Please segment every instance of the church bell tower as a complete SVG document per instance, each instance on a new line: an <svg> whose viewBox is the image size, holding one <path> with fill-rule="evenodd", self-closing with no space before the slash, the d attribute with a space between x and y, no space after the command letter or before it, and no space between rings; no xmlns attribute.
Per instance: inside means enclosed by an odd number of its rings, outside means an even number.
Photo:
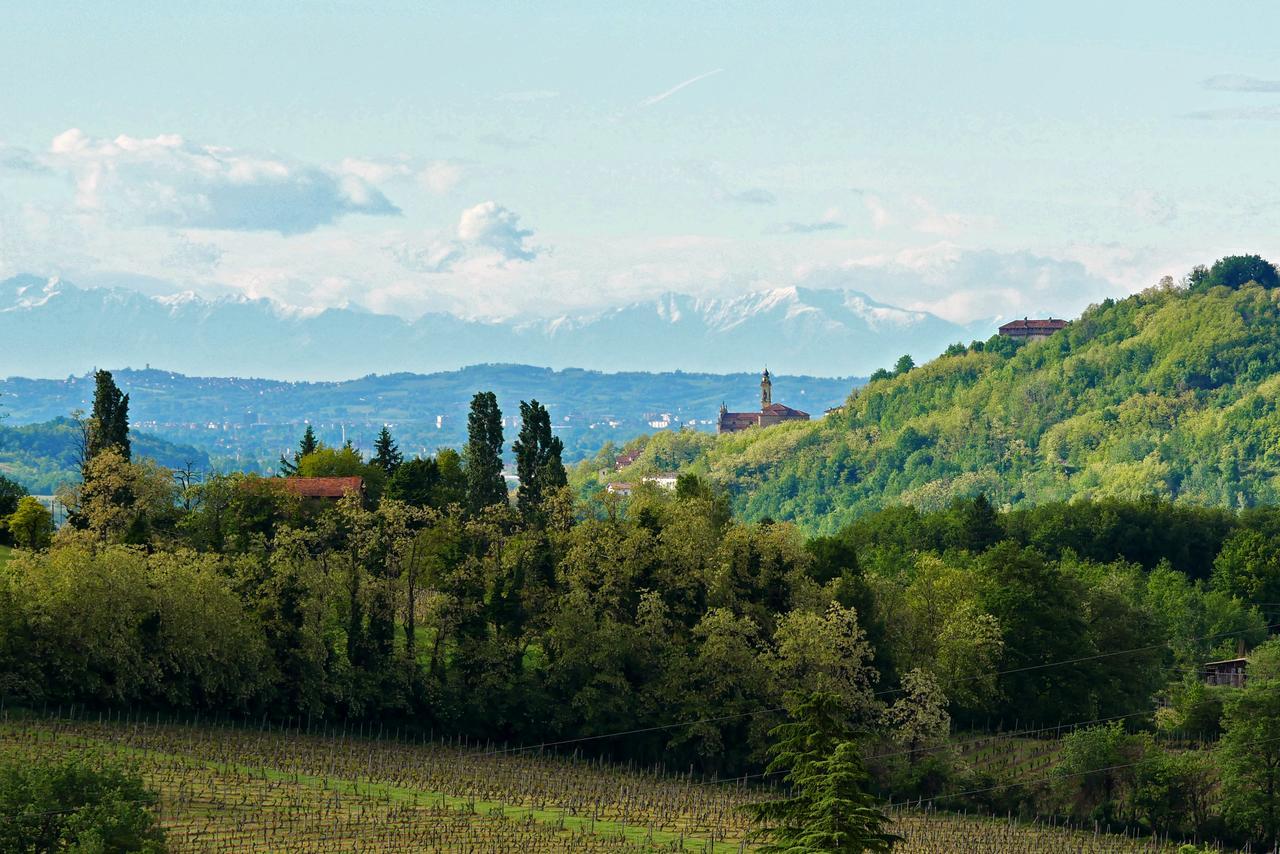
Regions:
<svg viewBox="0 0 1280 854"><path fill-rule="evenodd" d="M761 384L761 411L767 409L771 404L771 378L769 372L766 367L762 375Z"/></svg>

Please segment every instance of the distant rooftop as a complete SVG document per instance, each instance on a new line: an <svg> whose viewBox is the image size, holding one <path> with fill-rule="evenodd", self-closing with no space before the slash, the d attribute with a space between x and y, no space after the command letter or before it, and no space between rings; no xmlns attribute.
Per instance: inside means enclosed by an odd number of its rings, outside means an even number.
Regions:
<svg viewBox="0 0 1280 854"><path fill-rule="evenodd" d="M290 477L281 479L282 486L288 491L305 498L339 499L352 492L362 495L364 486L362 477L350 476L352 477Z"/></svg>

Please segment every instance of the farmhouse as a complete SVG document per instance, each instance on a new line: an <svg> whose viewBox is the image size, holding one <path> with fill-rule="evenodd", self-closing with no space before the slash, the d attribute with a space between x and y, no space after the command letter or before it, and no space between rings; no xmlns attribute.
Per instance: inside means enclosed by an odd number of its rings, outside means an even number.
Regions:
<svg viewBox="0 0 1280 854"><path fill-rule="evenodd" d="M761 410L757 412L729 412L726 406L722 404L717 422L717 433L721 434L735 432L756 426L765 427L789 421L808 421L810 417L808 413L772 402L771 397L772 382L770 373L767 369L762 373L761 386Z"/></svg>
<svg viewBox="0 0 1280 854"><path fill-rule="evenodd" d="M1064 320L1051 318L1045 319L1030 319L1025 317L1021 320L1016 320L1000 326L998 331L1001 336L1026 339L1039 339L1046 338L1065 327L1068 323Z"/></svg>
<svg viewBox="0 0 1280 854"><path fill-rule="evenodd" d="M1203 664L1202 672L1205 684L1213 686L1218 685L1234 687L1243 687L1247 677L1248 658L1242 655L1235 658Z"/></svg>

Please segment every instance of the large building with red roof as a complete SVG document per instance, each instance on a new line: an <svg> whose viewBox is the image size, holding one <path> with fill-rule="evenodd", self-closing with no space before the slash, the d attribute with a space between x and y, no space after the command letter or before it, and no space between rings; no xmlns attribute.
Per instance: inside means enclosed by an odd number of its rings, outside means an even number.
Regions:
<svg viewBox="0 0 1280 854"><path fill-rule="evenodd" d="M722 404L717 423L717 434L735 432L753 427L765 427L789 421L807 421L811 418L808 413L780 404L773 403L771 399L771 375L767 369L762 373L761 386L761 410L757 412L729 412L726 406Z"/></svg>
<svg viewBox="0 0 1280 854"><path fill-rule="evenodd" d="M999 327L999 334L1006 337L1029 339L1037 339L1046 338L1068 325L1065 320L1051 318L1045 319L1031 319L1023 317L1025 319L1012 321Z"/></svg>

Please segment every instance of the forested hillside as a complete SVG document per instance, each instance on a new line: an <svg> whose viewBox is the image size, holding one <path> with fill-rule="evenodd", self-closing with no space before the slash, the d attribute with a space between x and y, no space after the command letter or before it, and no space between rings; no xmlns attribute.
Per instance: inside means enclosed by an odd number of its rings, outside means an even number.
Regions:
<svg viewBox="0 0 1280 854"><path fill-rule="evenodd" d="M0 426L0 476L13 480L33 494L53 494L59 485L72 483L79 479L79 455L80 428L73 419L64 417L42 423L17 426ZM133 440L139 455L171 468L191 468L202 471L211 464L207 453L192 446L173 443L146 433L135 433Z"/></svg>
<svg viewBox="0 0 1280 854"><path fill-rule="evenodd" d="M1135 498L1151 495L1210 506L1236 509L1280 500L1280 415L1275 404L1280 387L1280 291L1270 286L1274 268L1265 283L1213 285L1210 272L1200 268L1180 286L1170 281L1123 300L1105 300L1048 339L1024 343L1001 337L952 348L929 364L881 376L852 394L843 408L817 423L791 424L726 436L684 455L689 467L730 488L735 508L749 518L793 519L812 531L835 531L869 509L905 503L924 510L945 507L955 498L984 494L997 506L1105 496ZM672 441L661 437L642 463Z"/></svg>

